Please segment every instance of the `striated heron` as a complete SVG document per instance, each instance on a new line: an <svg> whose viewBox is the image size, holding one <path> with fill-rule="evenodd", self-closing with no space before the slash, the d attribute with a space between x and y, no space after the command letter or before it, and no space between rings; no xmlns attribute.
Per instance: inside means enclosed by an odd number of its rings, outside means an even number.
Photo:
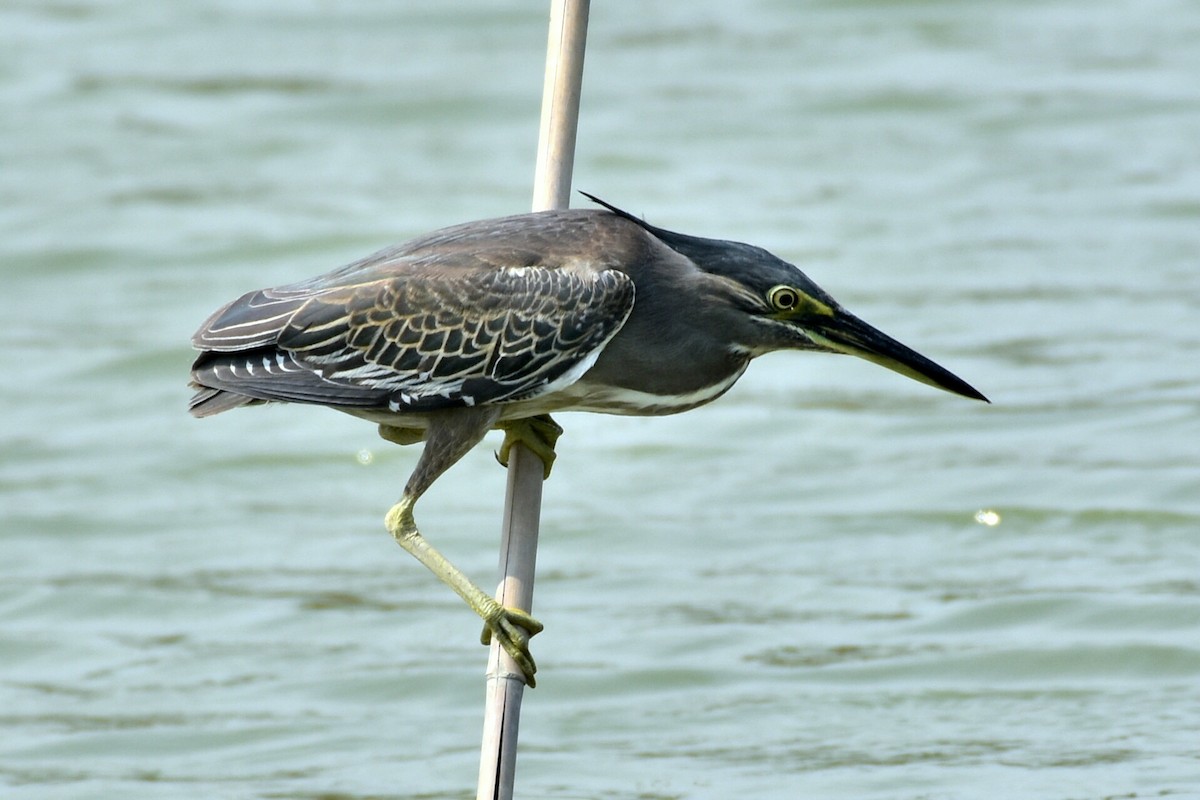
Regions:
<svg viewBox="0 0 1200 800"><path fill-rule="evenodd" d="M535 665L527 641L543 627L526 612L501 606L428 543L414 523L413 505L436 479L496 427L506 432L500 460L518 440L540 456L548 476L560 428L548 415L559 410L634 415L666 415L704 406L729 390L757 355L788 349L852 354L933 386L976 400L987 398L952 373L853 316L795 267L762 249L741 243L689 236L658 228L587 194L605 209L549 211L468 223L436 231L310 280L248 293L214 313L192 338L200 353L192 368L190 413L202 418L240 406L279 401L324 405L377 423L383 439L404 445L424 440L424 449L398 503L386 514L386 526L397 542L458 593L485 622L484 642L495 636L534 686Z"/></svg>

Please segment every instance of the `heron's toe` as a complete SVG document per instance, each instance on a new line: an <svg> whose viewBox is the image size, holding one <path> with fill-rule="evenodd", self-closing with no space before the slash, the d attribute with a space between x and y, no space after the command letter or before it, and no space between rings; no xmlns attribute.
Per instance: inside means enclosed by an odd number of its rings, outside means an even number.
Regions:
<svg viewBox="0 0 1200 800"><path fill-rule="evenodd" d="M424 440L426 433L425 429L411 428L402 428L384 424L379 424L378 429L379 435L384 439L390 442L400 445L409 445L418 443Z"/></svg>
<svg viewBox="0 0 1200 800"><path fill-rule="evenodd" d="M548 414L540 416L502 422L497 426L505 431L505 438L496 456L498 461L504 466L508 465L511 449L516 444L522 444L541 459L544 465L544 478L549 477L556 456L555 445L564 430Z"/></svg>
<svg viewBox="0 0 1200 800"><path fill-rule="evenodd" d="M529 614L521 610L497 604L496 609L484 617L485 626L481 636L481 642L486 645L490 644L494 638L505 651L519 666L525 678L526 684L531 688L536 686L535 675L537 668L529 648L529 639L543 630L544 626Z"/></svg>

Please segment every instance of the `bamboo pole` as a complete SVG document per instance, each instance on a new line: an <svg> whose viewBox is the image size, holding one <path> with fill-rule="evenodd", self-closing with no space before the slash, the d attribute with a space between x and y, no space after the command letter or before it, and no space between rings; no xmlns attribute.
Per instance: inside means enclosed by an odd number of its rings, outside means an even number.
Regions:
<svg viewBox="0 0 1200 800"><path fill-rule="evenodd" d="M589 6L589 0L552 0L533 199L533 211L567 208L569 203ZM496 596L503 605L531 611L544 464L526 448L517 444L510 452L500 557L500 582ZM477 800L512 800L520 711L525 683L521 670L494 640L489 651L485 716L477 796Z"/></svg>

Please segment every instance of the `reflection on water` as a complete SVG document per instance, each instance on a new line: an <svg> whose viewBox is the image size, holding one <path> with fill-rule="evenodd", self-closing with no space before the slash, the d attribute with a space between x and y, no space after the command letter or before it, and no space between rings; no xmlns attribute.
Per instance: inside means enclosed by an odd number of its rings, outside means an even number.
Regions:
<svg viewBox="0 0 1200 800"><path fill-rule="evenodd" d="M974 514L975 521L982 525L990 527L994 527L1000 524L1001 520L1001 515L993 509L981 509Z"/></svg>

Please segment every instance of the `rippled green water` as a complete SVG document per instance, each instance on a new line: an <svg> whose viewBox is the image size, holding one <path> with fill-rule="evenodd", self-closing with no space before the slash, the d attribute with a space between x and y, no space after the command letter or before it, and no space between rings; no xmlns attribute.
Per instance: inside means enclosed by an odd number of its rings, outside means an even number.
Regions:
<svg viewBox="0 0 1200 800"><path fill-rule="evenodd" d="M996 401L990 408L938 393L863 363L818 356L767 356L719 404L679 417L648 421L567 414L556 473L546 488L537 595L539 688L526 696L518 786L522 798L1080 798L1200 796L1200 380L1200 7L1188 2L866 2L594 4L575 184L671 228L757 242L795 261L857 313L962 374ZM528 207L545 32L543 4L25 2L0 7L0 246L4 395L0 448L0 796L48 798L472 797L478 753L485 655L471 614L392 544L380 526L417 453L384 446L369 425L315 408L257 408L199 423L184 415L189 333L215 307L246 289L307 277L429 228ZM423 529L485 584L494 570L504 476L483 447L446 476L421 504Z"/></svg>

